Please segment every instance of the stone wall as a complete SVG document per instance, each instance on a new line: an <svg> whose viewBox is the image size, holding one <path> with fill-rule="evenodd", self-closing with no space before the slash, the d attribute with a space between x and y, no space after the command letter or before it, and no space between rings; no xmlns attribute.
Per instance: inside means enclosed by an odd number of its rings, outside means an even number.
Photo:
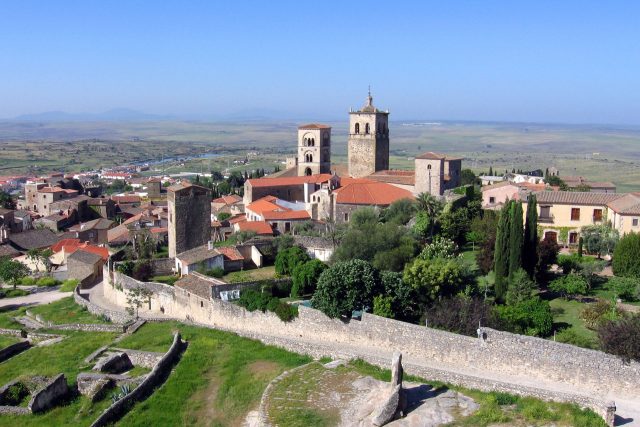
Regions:
<svg viewBox="0 0 640 427"><path fill-rule="evenodd" d="M34 413L42 412L54 406L63 398L68 394L69 390L64 374L60 374L49 382L41 389L35 393L33 395L28 405L29 409Z"/></svg>
<svg viewBox="0 0 640 427"><path fill-rule="evenodd" d="M153 391L157 387L165 381L178 358L184 346L181 340L180 334L176 332L171 346L167 352L153 368L152 370L138 386L128 394L113 404L102 413L91 425L91 427L99 427L108 425L114 423L127 413L134 404L147 398Z"/></svg>
<svg viewBox="0 0 640 427"><path fill-rule="evenodd" d="M160 361L163 356L163 353L152 352L142 351L127 349L114 348L114 350L124 353L129 357L129 359L134 366L140 366L151 369Z"/></svg>
<svg viewBox="0 0 640 427"><path fill-rule="evenodd" d="M118 311L107 310L87 300L80 295L80 287L76 287L74 294L74 301L78 304L87 308L90 313L100 316L104 316L112 322L119 324L125 324L132 321L132 316ZM107 277L108 273L106 266L103 270L103 277Z"/></svg>
<svg viewBox="0 0 640 427"><path fill-rule="evenodd" d="M484 389L495 389L558 400L579 402L585 394L593 396L593 402L584 404L595 409L604 407L607 394L622 396L640 396L637 386L640 381L640 363L634 362L627 364L617 357L600 352L542 339L482 328L478 338L465 336L384 318L365 313L361 321L353 320L349 322L329 318L317 310L300 305L298 318L290 322L281 322L274 313L249 312L239 306L216 299L205 299L181 289L174 289L172 301L165 300L164 313L181 320L186 320L201 325L230 331L313 356L359 357L381 366L389 364L384 351L400 350L405 355L408 366L413 366L413 373L432 379ZM514 377L525 378L533 384L538 380L556 382L565 388L555 393L531 387L516 387L508 380ZM385 359L377 362L370 354L376 354ZM477 372L483 372L483 378L477 378ZM583 395L575 394L578 389Z"/></svg>
<svg viewBox="0 0 640 427"><path fill-rule="evenodd" d="M27 341L21 341L0 349L0 362L2 362L17 354L18 354L28 349L32 345Z"/></svg>

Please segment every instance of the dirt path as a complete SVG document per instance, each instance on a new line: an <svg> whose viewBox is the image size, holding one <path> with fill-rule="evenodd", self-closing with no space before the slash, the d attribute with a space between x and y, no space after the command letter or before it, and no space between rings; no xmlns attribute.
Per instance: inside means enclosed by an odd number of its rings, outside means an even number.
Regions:
<svg viewBox="0 0 640 427"><path fill-rule="evenodd" d="M10 298L6 298L0 299L0 308L9 307L13 307L17 308L23 306L29 306L45 304L67 297L72 296L73 292L60 292L58 289L53 291L45 291L32 294L25 296Z"/></svg>

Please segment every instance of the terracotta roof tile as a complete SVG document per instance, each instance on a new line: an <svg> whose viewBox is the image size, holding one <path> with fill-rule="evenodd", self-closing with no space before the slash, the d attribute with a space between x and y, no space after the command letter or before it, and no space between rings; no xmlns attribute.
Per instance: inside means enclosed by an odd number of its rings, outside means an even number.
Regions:
<svg viewBox="0 0 640 427"><path fill-rule="evenodd" d="M329 181L333 175L330 174L320 174L316 175L289 177L272 178L266 177L267 178L250 179L247 181L251 186L256 188L263 187L288 186L299 185L307 183L315 183L317 184Z"/></svg>
<svg viewBox="0 0 640 427"><path fill-rule="evenodd" d="M238 223L238 227L239 231L253 231L260 235L273 235L273 231L271 227L267 222L263 221L243 221Z"/></svg>
<svg viewBox="0 0 640 427"><path fill-rule="evenodd" d="M553 203L562 204L585 205L606 205L610 202L615 200L623 196L623 194L611 193L581 192L553 191L540 191L535 193L538 203Z"/></svg>
<svg viewBox="0 0 640 427"><path fill-rule="evenodd" d="M217 249L225 258L231 261L236 261L243 260L244 258L237 248L232 246L224 246L217 248Z"/></svg>
<svg viewBox="0 0 640 427"><path fill-rule="evenodd" d="M212 283L205 279L190 274L182 277L182 278L175 282L174 286L185 290L191 293L201 297L205 299L210 299L212 296L212 291L211 289Z"/></svg>
<svg viewBox="0 0 640 427"><path fill-rule="evenodd" d="M307 124L299 126L298 129L331 129L331 127L327 125L315 123L310 123L312 124Z"/></svg>
<svg viewBox="0 0 640 427"><path fill-rule="evenodd" d="M408 191L383 182L372 182L368 180L352 180L354 181L336 190L337 196L336 203L385 206L389 205L398 200L405 199L413 199L414 197L412 193Z"/></svg>

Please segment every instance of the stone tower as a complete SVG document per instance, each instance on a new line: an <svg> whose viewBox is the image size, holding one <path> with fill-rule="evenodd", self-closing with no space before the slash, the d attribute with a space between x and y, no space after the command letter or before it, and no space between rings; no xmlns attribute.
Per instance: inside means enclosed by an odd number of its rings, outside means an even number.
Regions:
<svg viewBox="0 0 640 427"><path fill-rule="evenodd" d="M331 139L331 127L320 124L309 124L298 127L298 131L297 174L299 176L326 173L330 173L331 159L330 161Z"/></svg>
<svg viewBox="0 0 640 427"><path fill-rule="evenodd" d="M193 248L207 244L211 235L211 193L209 189L199 186L186 183L182 183L168 188L167 196L168 204L168 223L169 257L174 258L178 254Z"/></svg>
<svg viewBox="0 0 640 427"><path fill-rule="evenodd" d="M348 153L349 175L356 178L367 176L377 171L389 169L389 144L388 111L380 111L373 105L370 91L366 103L359 111L350 111L350 117L348 147Z"/></svg>

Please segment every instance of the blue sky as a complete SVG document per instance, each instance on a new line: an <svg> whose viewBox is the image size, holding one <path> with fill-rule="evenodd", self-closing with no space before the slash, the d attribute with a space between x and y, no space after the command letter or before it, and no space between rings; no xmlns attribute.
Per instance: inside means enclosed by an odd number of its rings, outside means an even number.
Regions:
<svg viewBox="0 0 640 427"><path fill-rule="evenodd" d="M244 111L267 111L284 118L342 119L349 107L361 106L371 83L376 105L391 111L393 119L468 120L640 124L640 2L590 1L413 1L226 1L84 1L24 1L4 2L0 11L0 118L54 110L82 113L126 107L151 113L213 118Z"/></svg>

